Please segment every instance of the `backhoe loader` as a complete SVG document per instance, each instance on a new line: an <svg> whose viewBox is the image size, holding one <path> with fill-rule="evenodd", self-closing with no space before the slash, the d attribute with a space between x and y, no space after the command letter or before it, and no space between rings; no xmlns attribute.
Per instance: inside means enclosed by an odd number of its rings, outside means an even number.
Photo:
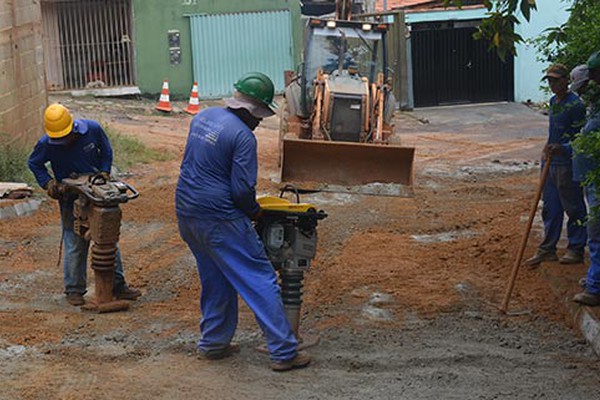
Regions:
<svg viewBox="0 0 600 400"><path fill-rule="evenodd" d="M280 127L281 182L294 184L299 188L350 191L354 187L372 184L395 184L409 190L383 194L402 195L409 193L413 182L414 148L401 146L397 137L393 132L393 116L396 102L391 90L386 48L387 24L352 20L346 2L339 2L336 12L337 19L312 18L308 20L303 65L286 87Z"/></svg>

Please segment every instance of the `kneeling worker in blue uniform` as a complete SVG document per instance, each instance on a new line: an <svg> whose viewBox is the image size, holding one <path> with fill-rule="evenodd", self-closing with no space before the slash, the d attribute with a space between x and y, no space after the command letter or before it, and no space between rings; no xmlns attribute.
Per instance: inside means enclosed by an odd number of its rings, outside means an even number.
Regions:
<svg viewBox="0 0 600 400"><path fill-rule="evenodd" d="M74 220L73 209L75 197L62 194L60 182L74 174L78 175L89 174L102 174L108 179L112 163L113 155L110 143L103 129L96 121L80 119L74 120L68 109L61 104L52 104L46 108L44 115L44 126L46 134L40 138L28 160L28 164L39 185L46 190L50 197L59 201L65 254L63 261L63 277L67 301L75 307L85 304L84 295L86 293L87 261L89 242L74 232ZM139 290L129 287L125 281L120 252L118 250L113 287L114 295L117 299L135 300L142 294ZM54 175L51 176L45 165L48 161Z"/></svg>
<svg viewBox="0 0 600 400"><path fill-rule="evenodd" d="M202 314L200 325L201 337L198 343L198 352L202 359L221 359L239 351L239 346L231 341L236 329L238 320L238 293L255 315L256 321L265 335L271 359L271 368L276 371L284 371L309 365L311 356L297 350L298 343L285 314L275 271L251 222L260 212L255 190L257 182L257 143L253 131L263 119L274 115L274 85L266 75L259 73L248 73L233 85L237 90L232 98L226 99L226 108L207 108L195 116L191 123L176 192L176 210L180 233L195 257L201 284L200 306Z"/></svg>

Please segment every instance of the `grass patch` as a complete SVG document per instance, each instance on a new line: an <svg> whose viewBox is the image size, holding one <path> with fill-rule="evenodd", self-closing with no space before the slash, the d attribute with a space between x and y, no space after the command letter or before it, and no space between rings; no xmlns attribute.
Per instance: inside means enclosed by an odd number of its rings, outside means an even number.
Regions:
<svg viewBox="0 0 600 400"><path fill-rule="evenodd" d="M107 133L113 149L113 164L120 170L126 170L139 163L149 163L155 161L166 161L171 159L175 156L168 152L154 150L148 147L138 139L126 136L109 126L105 126L105 132ZM34 147L23 146L18 144L7 144L9 138L5 135L0 134L0 182L24 182L34 186L36 180L28 167L27 161Z"/></svg>
<svg viewBox="0 0 600 400"><path fill-rule="evenodd" d="M16 145L6 144L8 141L6 136L0 134L0 182L24 182L33 185L35 182L35 178L29 169L27 164L28 158L32 149Z"/></svg>
<svg viewBox="0 0 600 400"><path fill-rule="evenodd" d="M126 170L136 164L144 164L156 161L166 161L173 158L173 154L167 152L154 150L148 147L141 141L135 138L124 135L109 125L103 125L105 131L110 141L113 151L113 163L119 170Z"/></svg>

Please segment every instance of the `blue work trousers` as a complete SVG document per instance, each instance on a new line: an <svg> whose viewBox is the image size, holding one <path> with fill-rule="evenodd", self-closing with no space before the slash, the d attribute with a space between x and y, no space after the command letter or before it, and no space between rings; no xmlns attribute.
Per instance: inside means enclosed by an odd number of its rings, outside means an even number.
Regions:
<svg viewBox="0 0 600 400"><path fill-rule="evenodd" d="M579 182L574 181L572 177L572 166L551 165L543 190L543 203L542 216L545 232L545 238L538 248L548 252L555 252L557 243L560 239L565 212L568 217L567 227L568 249L583 255L587 237L586 228L583 224L586 217L586 207L583 192Z"/></svg>
<svg viewBox="0 0 600 400"><path fill-rule="evenodd" d="M587 224L588 240L588 245L590 256L590 265L588 269L586 280L586 291L596 295L600 295L600 212L596 215L593 214L594 208L600 206L600 201L596 187L594 185L586 186L585 192L588 203L588 206L591 214Z"/></svg>
<svg viewBox="0 0 600 400"><path fill-rule="evenodd" d="M198 349L204 351L223 349L229 344L236 330L238 319L238 293L255 315L256 321L266 337L267 345L272 360L279 361L289 360L296 356L298 344L285 313L276 274L265 252L263 245L249 219L245 217L232 220L206 220L178 217L178 223L181 237L187 244L195 257L201 284L200 306L202 314L200 328L202 336L198 344Z"/></svg>
<svg viewBox="0 0 600 400"><path fill-rule="evenodd" d="M62 234L64 246L63 265L63 278L66 294L74 293L85 294L87 290L87 261L90 242L78 235L74 231L73 200L68 200L64 201L60 200L60 207L62 230ZM120 251L118 248L117 252L113 291L117 293L126 287Z"/></svg>

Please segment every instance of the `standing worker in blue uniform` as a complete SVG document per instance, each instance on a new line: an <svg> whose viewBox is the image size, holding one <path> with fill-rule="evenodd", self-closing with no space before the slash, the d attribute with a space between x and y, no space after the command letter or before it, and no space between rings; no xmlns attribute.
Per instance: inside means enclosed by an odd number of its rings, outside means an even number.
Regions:
<svg viewBox="0 0 600 400"><path fill-rule="evenodd" d="M544 261L557 261L556 246L560 238L565 212L568 216L567 229L568 244L566 253L558 261L563 264L575 264L582 263L586 241L586 228L582 224L586 216L586 208L582 189L579 182L573 180L571 141L585 123L585 106L579 97L568 89L569 79L569 72L563 64L555 64L548 69L544 79L548 80L550 88L554 94L550 100L549 115L549 136L543 151L543 163L549 154L551 158L550 170L543 189L543 203L542 216L545 236L534 256L524 262L531 266L537 265Z"/></svg>
<svg viewBox="0 0 600 400"><path fill-rule="evenodd" d="M584 291L575 295L573 301L590 306L600 306L600 194L596 183L586 180L585 193L590 213L587 223L588 245L590 256L590 263L584 283ZM600 155L593 156L577 153L573 160L574 178L583 182L588 178L588 173L600 170ZM581 136L597 135L600 130L600 101L592 98L586 123L581 132ZM600 50L590 56L587 63L589 79L600 85Z"/></svg>
<svg viewBox="0 0 600 400"><path fill-rule="evenodd" d="M225 101L227 108L207 108L195 116L191 123L176 192L176 211L181 236L195 256L201 285L200 307L203 315L200 323L201 337L198 343L198 352L202 359L220 359L239 351L239 346L231 342L238 323L238 293L255 315L256 321L265 335L271 359L271 368L278 372L306 366L311 360L310 356L297 350L298 343L285 314L275 271L251 222L260 212L260 207L256 201L255 187L257 183L257 143L253 131L263 119L274 115L274 85L266 75L259 73L248 73L234 84L236 91L233 96Z"/></svg>
<svg viewBox="0 0 600 400"><path fill-rule="evenodd" d="M103 129L96 121L80 119L74 120L68 109L61 104L52 104L46 108L44 115L44 126L46 134L40 138L29 158L28 164L39 185L46 190L50 197L59 201L64 245L63 274L66 298L70 305L79 306L85 304L84 295L86 293L87 261L89 242L74 232L74 223L73 208L75 197L63 194L60 181L73 175L100 174L108 179L112 163L113 155L110 143ZM135 300L142 294L139 290L129 287L125 281L120 251L117 251L113 292L116 299ZM53 176L47 171L46 162L50 162Z"/></svg>

